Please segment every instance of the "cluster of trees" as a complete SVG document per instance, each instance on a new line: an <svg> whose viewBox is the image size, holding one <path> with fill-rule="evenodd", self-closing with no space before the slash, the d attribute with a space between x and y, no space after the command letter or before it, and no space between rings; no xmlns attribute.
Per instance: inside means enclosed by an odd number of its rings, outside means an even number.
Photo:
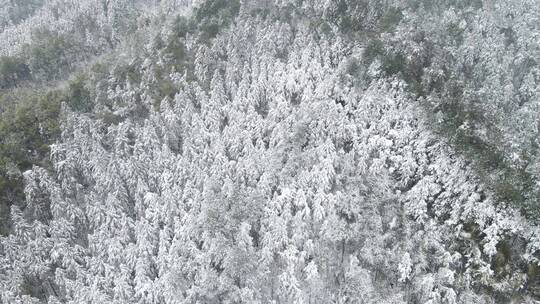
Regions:
<svg viewBox="0 0 540 304"><path fill-rule="evenodd" d="M16 57L4 56L0 58L0 90L3 90L15 87L22 82L30 79L30 71L28 65L22 60Z"/></svg>
<svg viewBox="0 0 540 304"><path fill-rule="evenodd" d="M6 28L17 24L35 13L35 11L43 6L44 2L43 0L30 0L24 1L2 0L0 3L0 30L4 30Z"/></svg>
<svg viewBox="0 0 540 304"><path fill-rule="evenodd" d="M47 166L49 158L48 146L56 140L60 132L61 117L60 105L64 103L74 110L87 112L91 110L95 94L87 89L89 82L84 71L86 63L94 57L112 50L139 31L143 32L148 25L159 19L151 13L155 11L176 8L177 15L183 12L179 9L188 5L189 1L164 1L147 6L135 5L139 2L127 1L52 1L5 1L1 3L0 19L2 43L0 47L0 92L0 234L8 234L10 225L9 216L10 206L24 201L22 173L34 165Z"/></svg>
<svg viewBox="0 0 540 304"><path fill-rule="evenodd" d="M52 38L41 35L30 43L38 48L26 54L14 52L0 61L0 78L11 81L0 94L0 201L4 199L0 240L0 301L10 303L490 303L512 302L533 303L540 297L540 230L535 223L533 184L537 183L534 158L537 138L538 70L535 60L534 32L536 25L522 14L539 14L532 0L519 7L463 1L238 1L208 0L195 4L192 14L172 13L184 1L163 1L149 4L142 1L100 1L103 7L87 16L99 18L117 4L119 13L146 12L155 26L138 27L141 18L109 23L132 33L132 43L113 43L114 52L97 60L55 89L20 88L45 77L68 78L61 66L75 66L91 57L69 57L73 49L83 48L87 43L49 28ZM510 34L489 26L502 23ZM518 111L509 111L517 100L522 103ZM50 59L50 66L40 64L41 57ZM502 43L500 48L484 47L490 43ZM82 9L96 1L81 1ZM45 8L62 1L48 1ZM518 198L504 193L517 192Z"/></svg>
<svg viewBox="0 0 540 304"><path fill-rule="evenodd" d="M0 90L22 85L21 81L30 80L35 83L41 83L62 80L96 56L111 52L120 45L134 39L137 33L142 34L150 28L159 27L161 22L160 14L167 14L167 11L174 11L175 15L184 14L190 2L186 0L166 1L124 0L120 1L98 0L89 1L57 0L36 1L33 6L31 1L23 1L24 5L17 1L6 1L4 9L9 12L14 11L25 11L17 14L25 17L20 20L9 14L5 16L7 25L0 33L0 38L3 42L0 46L0 74L3 78L0 84Z"/></svg>
<svg viewBox="0 0 540 304"><path fill-rule="evenodd" d="M539 174L540 120L538 115L540 98L540 72L539 51L537 34L540 30L537 21L540 16L537 1L523 1L518 5L512 2L486 1L347 1L343 0L328 8L330 19L345 30L364 38L366 47L362 64L366 69L371 65L378 66L386 76L397 76L407 83L409 92L420 102L431 120L434 129L448 140L453 147L475 162L475 167L482 179L497 195L499 201L513 204L531 219L537 221L540 217L540 178ZM358 16L356 22L352 24L349 16Z"/></svg>
<svg viewBox="0 0 540 304"><path fill-rule="evenodd" d="M60 132L60 107L61 97L58 91L43 92L39 90L21 89L9 93L1 94L0 99L0 234L5 235L9 233L10 221L9 217L10 207L15 204L22 204L24 200L22 172L31 169L33 165L39 165L45 168L49 167L49 145L57 139Z"/></svg>

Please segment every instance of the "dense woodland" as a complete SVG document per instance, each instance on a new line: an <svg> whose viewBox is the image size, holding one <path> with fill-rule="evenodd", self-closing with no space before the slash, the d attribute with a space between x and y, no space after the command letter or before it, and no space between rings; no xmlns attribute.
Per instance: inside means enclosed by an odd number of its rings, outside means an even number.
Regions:
<svg viewBox="0 0 540 304"><path fill-rule="evenodd" d="M0 0L0 303L343 303L540 303L540 0L18 0Z"/></svg>

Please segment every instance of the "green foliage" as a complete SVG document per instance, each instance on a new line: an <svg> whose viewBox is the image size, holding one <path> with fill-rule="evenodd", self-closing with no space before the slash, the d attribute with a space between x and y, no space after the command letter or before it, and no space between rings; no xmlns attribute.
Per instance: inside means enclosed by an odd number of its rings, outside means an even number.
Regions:
<svg viewBox="0 0 540 304"><path fill-rule="evenodd" d="M240 2L236 0L232 1L222 0L210 0L202 2L195 12L194 17L196 21L202 21L208 18L214 18L222 16L227 17L234 17L238 13L240 6Z"/></svg>
<svg viewBox="0 0 540 304"><path fill-rule="evenodd" d="M87 80L84 74L80 74L70 81L68 85L66 100L71 109L81 112L90 112L93 108L93 103L92 96L90 91L87 87Z"/></svg>
<svg viewBox="0 0 540 304"><path fill-rule="evenodd" d="M341 32L348 34L358 34L362 36L371 36L376 35L382 32L392 31L398 24L402 17L400 8L392 6L390 2L377 0L368 1L364 0L359 1L351 0L340 0L333 3L328 13L329 20L338 26Z"/></svg>
<svg viewBox="0 0 540 304"><path fill-rule="evenodd" d="M6 159L0 159L0 228L0 235L6 235L9 233L10 225L9 219L10 215L10 206L17 202L24 200L22 178L19 176L15 177L11 175L9 171L5 169L6 165Z"/></svg>
<svg viewBox="0 0 540 304"><path fill-rule="evenodd" d="M405 57L401 54L397 53L399 54L389 54L385 56L382 57L382 69L386 74L390 76L395 75L401 73L405 73L409 72L407 69L407 63Z"/></svg>
<svg viewBox="0 0 540 304"><path fill-rule="evenodd" d="M227 27L238 14L240 8L240 4L239 0L208 0L210 1L205 1L195 10L192 22L198 27L202 41L207 41L210 39L215 38L219 31L224 28Z"/></svg>
<svg viewBox="0 0 540 304"><path fill-rule="evenodd" d="M24 61L17 57L2 56L0 59L0 89L5 89L10 88L16 86L19 82L30 79L30 71L28 67Z"/></svg>
<svg viewBox="0 0 540 304"><path fill-rule="evenodd" d="M361 66L357 59L352 58L354 59L349 60L347 64L345 72L350 75L353 76L354 76L358 75L361 69Z"/></svg>
<svg viewBox="0 0 540 304"><path fill-rule="evenodd" d="M71 69L72 55L76 52L74 43L69 36L56 33L44 30L42 30L35 33L32 43L26 46L27 51L26 54L28 65L31 72L34 77L39 80L46 81L59 79L63 74Z"/></svg>
<svg viewBox="0 0 540 304"><path fill-rule="evenodd" d="M159 96L164 97L174 98L175 94L177 93L177 89L170 79L163 79L159 84L158 88Z"/></svg>
<svg viewBox="0 0 540 304"><path fill-rule="evenodd" d="M353 28L351 18L352 20L352 14L348 11L349 7L346 0L341 0L337 2L337 3L330 17L339 27L342 31L348 31L361 30L358 28Z"/></svg>
<svg viewBox="0 0 540 304"><path fill-rule="evenodd" d="M464 29L460 28L457 24L453 23L448 26L447 31L447 37L452 40L458 45L462 45L464 38Z"/></svg>
<svg viewBox="0 0 540 304"><path fill-rule="evenodd" d="M373 39L368 42L368 43L364 51L363 56L363 60L366 65L370 64L376 59L385 54L385 47L383 43L380 39Z"/></svg>
<svg viewBox="0 0 540 304"><path fill-rule="evenodd" d="M113 77L117 80L117 83L123 85L126 81L132 84L136 84L140 83L142 76L138 68L139 64L136 62L129 64L120 64L115 67L112 72Z"/></svg>
<svg viewBox="0 0 540 304"><path fill-rule="evenodd" d="M527 271L528 287L533 290L533 291L536 295L540 295L540 265L537 264L539 263L532 262L534 263L530 263L527 267Z"/></svg>
<svg viewBox="0 0 540 304"><path fill-rule="evenodd" d="M155 74L157 82L154 90L153 91L153 99L154 103L153 105L155 109L159 109L161 102L164 98L168 98L172 101L178 91L178 89L172 81L167 72L160 68L157 68Z"/></svg>
<svg viewBox="0 0 540 304"><path fill-rule="evenodd" d="M8 108L2 114L0 124L0 132L2 140L2 154L10 157L20 170L26 170L30 168L32 164L41 162L48 151L48 145L59 133L59 124L58 120L60 111L60 105L63 95L57 91L52 91L48 92L17 92L17 94L22 94L17 102Z"/></svg>
<svg viewBox="0 0 540 304"><path fill-rule="evenodd" d="M30 169L33 165L48 166L49 145L59 136L60 130L59 122L60 104L63 98L63 93L56 91L45 92L20 89L0 95L0 106L2 110L0 116L0 224L0 233L5 234L8 230L8 217L10 206L23 200L23 186L21 172Z"/></svg>
<svg viewBox="0 0 540 304"><path fill-rule="evenodd" d="M394 30L397 26L401 20L403 16L401 10L397 8L394 7L390 7L382 16L379 26L380 30L386 32L390 32Z"/></svg>
<svg viewBox="0 0 540 304"><path fill-rule="evenodd" d="M185 46L183 42L176 38L171 38L167 43L167 44L164 49L165 53L170 56L170 57L176 64L180 64L186 60L187 51Z"/></svg>
<svg viewBox="0 0 540 304"><path fill-rule="evenodd" d="M394 52L388 49L380 39L371 39L363 52L363 63L367 66L376 60L380 60L381 68L385 75L390 77L395 76L400 76L408 85L411 92L416 96L421 96L423 93L423 88L421 84L422 80L423 69L424 67L422 62L418 63L408 60L405 55L399 52Z"/></svg>
<svg viewBox="0 0 540 304"><path fill-rule="evenodd" d="M183 16L178 16L175 20L173 26L172 25L172 30L174 34L177 38L186 38L186 37L188 33L193 33L194 31L194 27L192 22L191 24L189 19Z"/></svg>

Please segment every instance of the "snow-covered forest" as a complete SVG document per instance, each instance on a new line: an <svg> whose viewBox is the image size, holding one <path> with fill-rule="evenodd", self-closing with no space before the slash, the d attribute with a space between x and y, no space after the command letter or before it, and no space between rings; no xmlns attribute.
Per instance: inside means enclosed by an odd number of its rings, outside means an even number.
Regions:
<svg viewBox="0 0 540 304"><path fill-rule="evenodd" d="M153 303L217 304L228 303L316 304L323 303L424 303L437 304L540 303L540 0L0 0L0 303Z"/></svg>

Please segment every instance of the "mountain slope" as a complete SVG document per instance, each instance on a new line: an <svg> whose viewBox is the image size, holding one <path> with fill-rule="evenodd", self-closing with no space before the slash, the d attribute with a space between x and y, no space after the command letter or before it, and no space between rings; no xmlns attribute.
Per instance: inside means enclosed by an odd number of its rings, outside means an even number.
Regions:
<svg viewBox="0 0 540 304"><path fill-rule="evenodd" d="M412 8L465 11L480 17L488 8L461 7L459 1L441 9L417 2L292 1L213 1L196 2L191 13L175 13L175 5L153 11L149 2L126 2L126 6L152 12L147 24L132 31L135 43L121 40L106 51L91 53L92 62L81 59L72 77L60 70L56 81L29 66L31 78L1 91L4 98L33 84L50 95L40 104L57 106L56 113L41 119L39 107L17 121L37 120L28 138L46 136L43 121L58 123L42 154L16 165L24 178L24 197L13 201L6 234L0 238L0 299L7 303L505 303L535 303L539 295L539 231L532 212L501 196L479 156L487 151L460 146L463 127L482 120L449 121L463 115L444 103L453 85L451 76L430 92L426 89L436 82L433 62L419 62L425 51L413 42L456 53L449 45L431 38L404 38L403 32L418 27L418 17L405 14ZM25 109L19 103L38 104L19 96L16 110ZM539 102L534 95L524 105ZM478 139L491 144L490 136ZM502 166L493 170L506 174ZM534 182L535 171L527 179ZM523 52L534 52L528 45Z"/></svg>

